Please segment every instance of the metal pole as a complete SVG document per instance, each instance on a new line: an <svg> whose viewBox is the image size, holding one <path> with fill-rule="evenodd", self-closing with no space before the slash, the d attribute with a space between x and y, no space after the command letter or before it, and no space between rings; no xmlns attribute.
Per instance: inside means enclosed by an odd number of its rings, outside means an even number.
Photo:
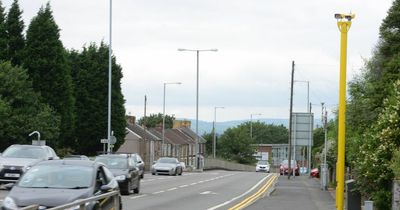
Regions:
<svg viewBox="0 0 400 210"><path fill-rule="evenodd" d="M311 113L310 105L309 94L309 81L307 81L307 112Z"/></svg>
<svg viewBox="0 0 400 210"><path fill-rule="evenodd" d="M108 117L107 136L108 141L107 144L107 153L110 153L111 149L110 147L111 131L111 95L112 73L112 61L111 57L112 53L112 0L110 0L109 3L110 3L109 18L109 62L108 89Z"/></svg>
<svg viewBox="0 0 400 210"><path fill-rule="evenodd" d="M349 20L343 21L342 20L337 22L338 27L341 33L340 63L340 75L339 98L339 108L338 131L338 148L337 167L336 171L337 173L336 204L338 210L343 210L344 200L344 189L345 157L345 136L346 98L346 76L347 54L347 33L350 28L351 24L351 16Z"/></svg>
<svg viewBox="0 0 400 210"><path fill-rule="evenodd" d="M213 129L213 158L216 158L216 129L215 131L216 127L215 129L216 125L215 126L216 122L216 111L217 107L214 107L214 114Z"/></svg>
<svg viewBox="0 0 400 210"><path fill-rule="evenodd" d="M164 138L165 140L165 105L166 89L166 83L164 83L163 92L163 113L162 130L162 149L161 154L163 157L164 153L164 147L165 143Z"/></svg>
<svg viewBox="0 0 400 210"><path fill-rule="evenodd" d="M250 116L250 137L252 140L252 113Z"/></svg>
<svg viewBox="0 0 400 210"><path fill-rule="evenodd" d="M196 82L196 160L195 165L196 169L200 169L199 158L199 140L198 125L198 121L199 103L199 50L196 50L197 57L197 61Z"/></svg>
<svg viewBox="0 0 400 210"><path fill-rule="evenodd" d="M291 155L292 157L291 151L292 141L291 143L292 135L292 120L293 102L293 89L294 77L295 63L296 62L292 61L292 66L291 83L291 87L290 104L290 108L289 125L289 144L288 153L289 151L288 160L288 166L290 169L291 165ZM290 173L288 173L288 179L290 179Z"/></svg>

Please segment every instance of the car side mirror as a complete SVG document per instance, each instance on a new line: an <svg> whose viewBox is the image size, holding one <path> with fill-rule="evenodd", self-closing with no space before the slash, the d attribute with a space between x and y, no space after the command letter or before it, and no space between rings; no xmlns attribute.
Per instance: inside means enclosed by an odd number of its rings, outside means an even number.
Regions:
<svg viewBox="0 0 400 210"><path fill-rule="evenodd" d="M112 190L113 188L108 185L102 185L100 188L101 191L103 192L107 192Z"/></svg>
<svg viewBox="0 0 400 210"><path fill-rule="evenodd" d="M138 161L137 163L142 163L142 161Z"/></svg>

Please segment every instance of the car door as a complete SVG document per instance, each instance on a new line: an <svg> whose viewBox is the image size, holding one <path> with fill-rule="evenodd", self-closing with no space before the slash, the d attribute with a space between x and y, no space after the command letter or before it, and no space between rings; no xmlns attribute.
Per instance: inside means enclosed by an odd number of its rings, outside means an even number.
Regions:
<svg viewBox="0 0 400 210"><path fill-rule="evenodd" d="M140 176L138 168L137 169L136 164L131 157L130 159L129 157L128 162L129 171L131 176L131 182L134 184L133 189L137 188L139 184L138 182L140 181L140 177L138 176Z"/></svg>

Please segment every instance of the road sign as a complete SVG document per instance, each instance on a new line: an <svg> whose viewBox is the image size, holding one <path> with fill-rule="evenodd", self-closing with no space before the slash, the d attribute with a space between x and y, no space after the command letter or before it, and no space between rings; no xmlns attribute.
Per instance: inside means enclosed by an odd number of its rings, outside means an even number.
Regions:
<svg viewBox="0 0 400 210"><path fill-rule="evenodd" d="M117 140L115 136L110 136L110 143L111 145L115 144Z"/></svg>
<svg viewBox="0 0 400 210"><path fill-rule="evenodd" d="M313 130L313 113L292 113L293 120L292 123L292 141L295 141L295 145L298 146L313 146L312 132Z"/></svg>
<svg viewBox="0 0 400 210"><path fill-rule="evenodd" d="M108 143L108 139L101 139L101 141L100 142L104 144Z"/></svg>

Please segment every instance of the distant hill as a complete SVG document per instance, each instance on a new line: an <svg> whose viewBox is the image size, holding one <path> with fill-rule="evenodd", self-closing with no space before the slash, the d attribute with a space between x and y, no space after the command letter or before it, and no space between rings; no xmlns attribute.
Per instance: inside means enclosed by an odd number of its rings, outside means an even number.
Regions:
<svg viewBox="0 0 400 210"><path fill-rule="evenodd" d="M248 120L235 120L233 121L217 122L216 130L218 134L222 134L226 129L230 128L235 127L245 122L250 121ZM283 125L288 128L289 120L290 119L255 119L257 120L253 120L253 122L257 122L258 121L266 123L266 124ZM209 133L212 131L213 123L214 122L210 122L204 121L199 120L199 132L202 136L203 133ZM186 120L190 120L192 125L191 127L195 132L196 126L196 120L194 119L184 119ZM320 127L321 125L321 120L319 119L314 119L314 127ZM183 119L178 119L181 120Z"/></svg>

